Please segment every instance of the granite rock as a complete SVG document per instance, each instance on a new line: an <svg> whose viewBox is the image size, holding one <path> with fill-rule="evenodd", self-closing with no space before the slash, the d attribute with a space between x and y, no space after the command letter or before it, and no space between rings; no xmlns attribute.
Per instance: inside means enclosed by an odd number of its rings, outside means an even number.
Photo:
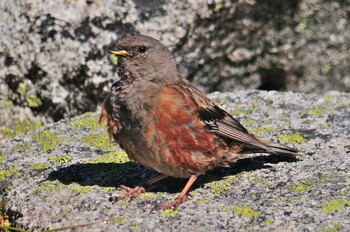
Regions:
<svg viewBox="0 0 350 232"><path fill-rule="evenodd" d="M261 154L247 155L228 168L219 168L201 176L189 192L189 200L175 210L153 211L155 205L173 199L185 184L186 180L169 178L159 183L135 200L112 203L108 199L123 192L117 188L121 184L133 186L157 174L129 161L125 153L116 145L110 143L105 129L97 125L98 113L87 113L70 119L57 122L23 136L16 136L13 140L0 140L0 190L2 210L8 214L12 225L21 228L38 231L47 228L64 228L71 225L77 231L203 231L215 231L220 230L239 231L346 231L350 226L350 129L350 94L332 91L322 95L271 91L239 91L235 93L214 93L209 96L238 119L253 133L294 147L301 151L301 157L294 158Z"/></svg>

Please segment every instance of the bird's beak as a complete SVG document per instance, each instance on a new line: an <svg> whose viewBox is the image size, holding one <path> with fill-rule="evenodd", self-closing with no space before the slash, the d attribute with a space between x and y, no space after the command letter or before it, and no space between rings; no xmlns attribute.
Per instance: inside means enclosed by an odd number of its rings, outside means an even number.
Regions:
<svg viewBox="0 0 350 232"><path fill-rule="evenodd" d="M127 56L130 54L125 50L117 50L115 51L109 51L110 54L118 56Z"/></svg>

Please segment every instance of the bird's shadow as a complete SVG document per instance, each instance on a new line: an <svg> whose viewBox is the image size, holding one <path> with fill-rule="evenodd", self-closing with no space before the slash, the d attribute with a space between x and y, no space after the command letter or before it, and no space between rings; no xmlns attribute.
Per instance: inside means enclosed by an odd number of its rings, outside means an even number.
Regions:
<svg viewBox="0 0 350 232"><path fill-rule="evenodd" d="M157 173L149 170L138 164L131 162L124 163L107 163L85 164L74 164L57 170L50 173L47 180L57 180L64 184L76 183L83 186L117 187L121 185L132 186L138 185L156 175ZM228 168L218 168L208 172L204 175L200 176L191 189L192 190L198 188L204 184L207 183L220 180L227 176L236 175L242 172L247 172L262 169L267 169L272 167L268 164L274 164L282 162L297 162L298 160L292 157L277 155L270 155L268 156L260 156L249 158L242 158ZM170 177L156 183L148 188L147 191L154 192L161 192L176 193L180 192L186 183L188 179L176 179Z"/></svg>

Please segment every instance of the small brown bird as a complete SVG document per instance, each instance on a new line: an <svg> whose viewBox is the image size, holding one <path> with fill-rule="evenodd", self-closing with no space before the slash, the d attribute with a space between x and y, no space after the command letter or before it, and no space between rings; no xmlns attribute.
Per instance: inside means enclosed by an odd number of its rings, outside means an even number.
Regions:
<svg viewBox="0 0 350 232"><path fill-rule="evenodd" d="M112 85L111 90L103 105L100 119L100 123L107 122L109 135L126 151L130 159L160 173L160 175L147 181L143 185L132 188L120 186L128 192L116 199L136 198L146 187L168 176L179 178L189 178L187 184L175 200L169 203L159 206L158 209L165 209L179 206L186 198L187 192L198 176L204 174L208 171L219 166L228 167L238 159L240 154L251 153L261 153L293 155L298 155L296 150L284 145L264 140L249 133L238 121L208 98L189 82L183 79L176 68L176 63L170 51L157 40L147 36L139 35L120 39L116 41L110 53L118 57L118 74L120 79Z"/></svg>

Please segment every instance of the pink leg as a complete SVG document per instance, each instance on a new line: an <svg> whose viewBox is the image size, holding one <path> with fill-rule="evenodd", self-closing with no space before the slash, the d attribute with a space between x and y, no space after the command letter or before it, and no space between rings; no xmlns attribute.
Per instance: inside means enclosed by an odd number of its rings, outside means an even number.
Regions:
<svg viewBox="0 0 350 232"><path fill-rule="evenodd" d="M176 208L183 202L187 200L187 193L190 188L197 178L197 176L192 175L189 179L185 186L179 195L177 196L175 200L165 204L160 205L155 208L157 210L163 210L172 208Z"/></svg>
<svg viewBox="0 0 350 232"><path fill-rule="evenodd" d="M127 199L131 198L130 199L132 200L137 198L141 193L145 192L145 187L147 187L167 177L166 175L161 174L159 175L154 177L141 184L140 186L137 186L133 188L128 187L123 185L119 186L121 189L126 191L127 192L121 195L121 196L114 197L113 196L112 201L117 201Z"/></svg>

